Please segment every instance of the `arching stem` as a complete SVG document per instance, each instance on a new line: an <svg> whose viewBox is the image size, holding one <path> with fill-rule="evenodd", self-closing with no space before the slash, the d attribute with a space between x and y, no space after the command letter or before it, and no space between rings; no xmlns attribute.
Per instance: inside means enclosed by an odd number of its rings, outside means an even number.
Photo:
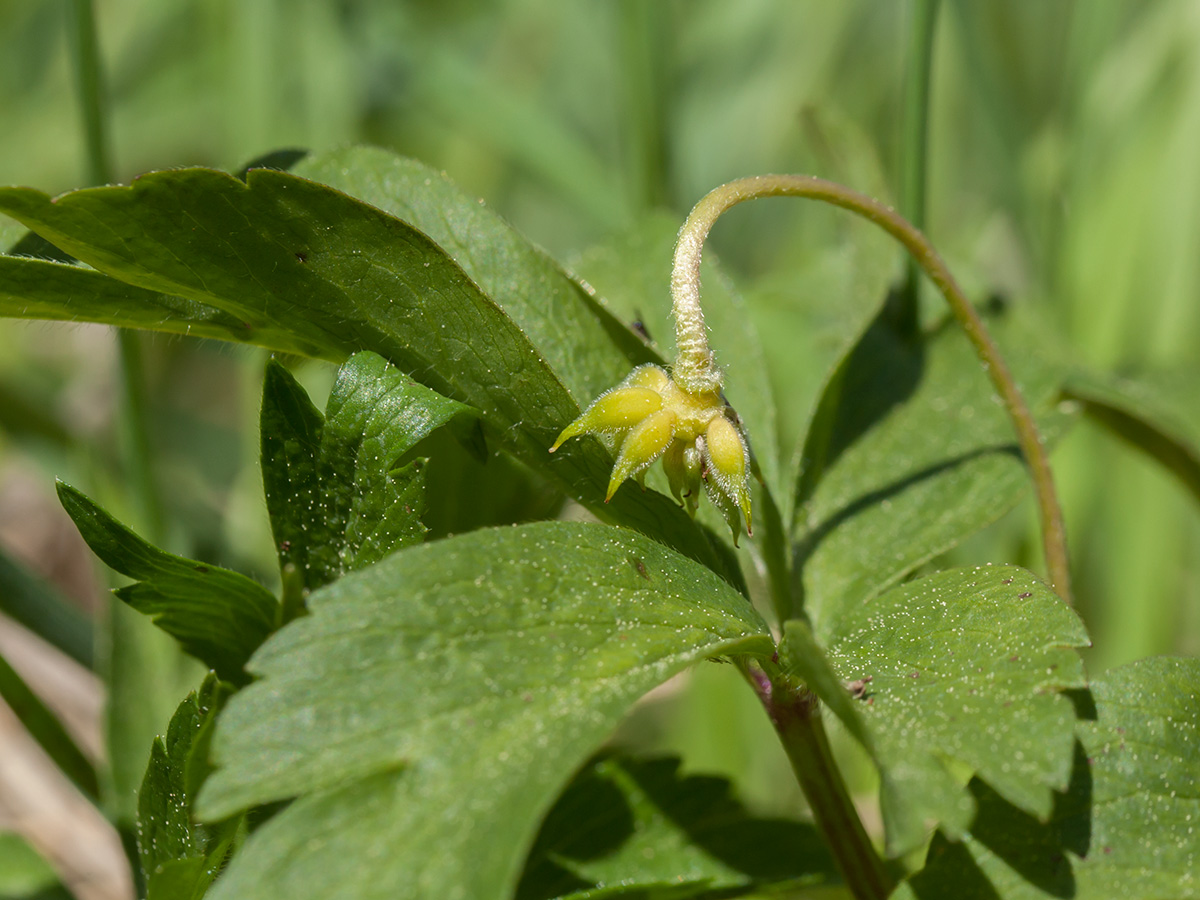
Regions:
<svg viewBox="0 0 1200 900"><path fill-rule="evenodd" d="M700 201L690 214L678 236L671 279L672 310L676 328L677 358L671 372L677 385L689 393L700 394L719 391L723 384L723 375L714 360L714 355L709 347L700 298L700 266L703 246L712 225L724 209L720 209L707 216L703 214L707 201L724 188L719 188ZM751 198L747 196L732 202Z"/></svg>
<svg viewBox="0 0 1200 900"><path fill-rule="evenodd" d="M719 388L722 379L712 360L699 303L701 254L704 242L715 221L730 208L747 200L777 196L807 197L844 208L877 224L901 243L940 290L980 358L1013 423L1021 450L1031 472L1035 489L1049 580L1063 601L1071 603L1070 573L1064 526L1048 459L1033 417L1006 364L985 325L926 236L889 207L841 185L815 177L794 175L765 175L736 180L711 191L695 206L680 232L671 283L679 355L674 376L682 385L714 383Z"/></svg>

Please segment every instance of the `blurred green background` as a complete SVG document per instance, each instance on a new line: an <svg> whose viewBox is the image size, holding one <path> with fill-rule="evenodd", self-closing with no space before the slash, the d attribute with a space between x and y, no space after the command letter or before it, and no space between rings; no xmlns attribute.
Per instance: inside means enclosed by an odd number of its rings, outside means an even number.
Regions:
<svg viewBox="0 0 1200 900"><path fill-rule="evenodd" d="M113 169L123 182L148 169L199 164L235 171L266 151L374 142L438 166L565 262L663 207L680 218L708 189L739 175L788 170L832 177L874 195L898 198L912 2L799 0L341 0L102 0L95 8L109 104ZM1111 370L1195 364L1200 337L1200 2L1181 0L942 0L932 53L927 230L973 297L995 292L1031 308L1083 363ZM138 521L122 467L116 340L106 329L0 321L0 545L55 582L88 609L98 608L101 582L54 501L54 476L85 486L121 516ZM1054 453L1074 557L1079 605L1097 645L1087 658L1092 673L1148 654L1200 652L1200 514L1164 472L1084 421ZM144 341L152 450L165 507L165 543L175 551L240 568L270 583L274 564L257 471L256 419L263 355L220 345L156 338ZM711 244L743 293L766 346L781 407L781 446L794 447L837 342L838 279L827 278L828 297L799 299L789 284L836 267L849 228L844 214L777 200L734 212L716 229ZM0 181L58 192L86 184L87 166L64 0L0 0ZM775 742L749 694L711 665L687 688L638 712L627 731L645 746L686 751L690 768L737 772L747 794L762 807L783 812L799 800L777 791ZM1030 510L1024 506L952 556L957 561L1016 561L1038 567ZM330 373L315 364L300 373L318 396ZM160 701L168 713L180 696L172 687ZM928 315L940 314L941 301L928 291ZM0 222L0 238L20 234Z"/></svg>

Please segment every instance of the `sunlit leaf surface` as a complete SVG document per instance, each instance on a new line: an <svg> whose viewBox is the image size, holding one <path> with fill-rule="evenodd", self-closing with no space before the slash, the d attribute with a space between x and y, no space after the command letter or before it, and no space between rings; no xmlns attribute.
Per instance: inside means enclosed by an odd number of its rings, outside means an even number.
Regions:
<svg viewBox="0 0 1200 900"><path fill-rule="evenodd" d="M897 333L884 311L852 352L827 388L806 443L800 479L796 526L796 563L808 613L821 631L825 619L837 618L845 606L853 607L1003 514L1028 489L1029 477L1008 416L965 336L949 321L930 334L908 338ZM1042 355L1035 337L1007 315L988 317L1047 442L1061 434L1070 419L1057 409L1062 368Z"/></svg>
<svg viewBox="0 0 1200 900"><path fill-rule="evenodd" d="M221 719L214 748L218 768L201 797L201 814L219 819L248 806L300 795L299 799L255 833L214 891L222 898L312 897L505 897L514 885L539 821L574 768L597 746L636 697L696 660L732 652L771 653L766 627L741 596L708 570L631 531L596 526L546 523L477 532L407 549L310 595L310 616L294 621L262 649L251 666L261 679L235 697Z"/></svg>
<svg viewBox="0 0 1200 900"><path fill-rule="evenodd" d="M268 366L261 421L263 474L267 503L281 565L295 565L306 589L316 588L423 538L425 529L420 519L425 500L422 458L398 464L409 450L440 426L453 425L468 440L479 418L471 408L442 396L408 378L375 353L365 352L354 355L340 370L324 417L317 413L297 383L278 363Z"/></svg>
<svg viewBox="0 0 1200 900"><path fill-rule="evenodd" d="M1037 821L977 781L970 785L979 805L967 839L953 844L939 834L932 842L926 868L897 890L895 898L933 900L967 897L995 897L1004 900L1044 900L1067 897L1107 900L1200 897L1200 733L1200 660L1151 658L1111 671L1074 696L1081 714L1070 786L1057 795L1048 822Z"/></svg>
<svg viewBox="0 0 1200 900"><path fill-rule="evenodd" d="M149 544L76 489L59 482L58 497L91 549L108 567L137 581L115 591L116 596L138 611L153 618L156 625L179 641L184 650L215 670L221 678L237 684L247 680L242 666L278 623L279 605L275 597L258 583L237 572L171 554Z"/></svg>
<svg viewBox="0 0 1200 900"><path fill-rule="evenodd" d="M221 867L239 828L240 817L209 826L194 822L191 809L197 790L208 772L207 751L215 716L230 690L210 675L199 689L183 701L172 718L164 736L154 740L149 763L138 797L138 841L139 857L147 887L147 900L197 900L202 897Z"/></svg>
<svg viewBox="0 0 1200 900"><path fill-rule="evenodd" d="M710 533L697 527L671 498L630 485L604 504L611 461L603 447L580 441L550 457L548 449L561 429L576 417L596 386L608 386L640 360L641 345L547 259L494 217L480 216L469 203L438 207L456 193L440 181L407 178L404 188L433 195L402 198L408 210L440 211L446 217L434 231L459 236L460 257L476 271L468 273L430 237L410 224L328 186L270 169L250 170L245 182L213 170L189 169L144 175L130 186L87 189L56 198L25 188L0 188L0 208L73 256L125 283L214 308L242 323L246 341L273 345L271 336L284 327L296 352L340 360L360 350L373 350L411 376L444 395L479 409L491 439L529 465L544 470L596 513L656 536L739 584L742 578L730 551ZM477 226L491 243L473 249L458 229ZM383 179L396 167L392 156L378 157Z"/></svg>
<svg viewBox="0 0 1200 900"><path fill-rule="evenodd" d="M843 695L816 669L802 625L788 625L785 649L791 668L807 679L870 752L881 772L881 801L889 853L900 854L921 844L929 821L940 822L948 833L961 835L970 823L974 803L952 770L955 765L967 767L1019 807L1041 817L1050 814L1054 790L1064 789L1070 775L1075 715L1071 702L1060 691L1084 685L1082 664L1074 648L1087 645L1087 635L1077 617L1045 585L1029 573L1011 566L952 570L916 580L850 608L818 630L832 668L843 683ZM859 698L848 704L851 689Z"/></svg>

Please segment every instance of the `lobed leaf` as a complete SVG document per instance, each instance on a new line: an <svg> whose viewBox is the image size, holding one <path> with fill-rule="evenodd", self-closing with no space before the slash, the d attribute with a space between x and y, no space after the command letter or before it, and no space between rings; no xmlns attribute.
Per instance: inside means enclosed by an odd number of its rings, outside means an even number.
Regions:
<svg viewBox="0 0 1200 900"><path fill-rule="evenodd" d="M230 851L242 822L240 816L209 826L194 822L191 809L197 792L209 771L207 753L213 725L218 711L232 691L210 674L198 690L186 697L172 717L165 736L154 739L150 759L139 793L137 822L139 859L145 879L147 900L198 900L203 897Z"/></svg>
<svg viewBox="0 0 1200 900"><path fill-rule="evenodd" d="M94 322L129 328L258 345L274 350L309 355L324 355L311 342L299 340L283 322L262 322L255 328L239 317L203 303L159 291L144 289L92 269L48 260L0 255L0 318L38 319L71 322Z"/></svg>
<svg viewBox="0 0 1200 900"><path fill-rule="evenodd" d="M347 192L412 225L430 238L529 338L582 409L598 395L616 384L637 364L661 361L592 291L480 201L461 192L445 175L416 160L371 147L357 147L306 157L293 172ZM664 536L674 547L720 571L734 584L741 584L740 573L725 547L718 546L716 556L685 533L693 529L686 517L678 515L665 491L638 494L627 488L608 504L601 505L613 461L597 446L572 447L555 455L599 461L600 469L589 468L588 478L600 478L581 493L580 480L552 470L570 492L602 518L619 520L653 536ZM664 311L671 247L666 245L661 260L666 267L649 297L662 295ZM546 443L520 459L538 468L544 467ZM638 500L654 509L658 525L646 528L646 513L632 506ZM724 534L724 522L716 518L706 522L718 534ZM710 533L707 541L720 540Z"/></svg>
<svg viewBox="0 0 1200 900"><path fill-rule="evenodd" d="M977 781L970 785L979 807L966 839L956 844L937 834L930 848L925 868L892 894L897 900L984 897L1023 900L1068 897L1109 900L1133 897L1200 898L1200 841L1195 832L1200 808L1200 659L1151 658L1111 671L1074 696L1082 712L1070 785L1056 797L1053 812L1045 823L1032 818Z"/></svg>
<svg viewBox="0 0 1200 900"><path fill-rule="evenodd" d="M754 817L732 796L730 783L722 778L696 775L682 776L678 758L638 759L612 757L599 759L579 773L544 820L516 894L517 900L547 900L564 897L622 896L667 893L674 899L710 896L716 890L723 897L736 897L752 892L841 880L817 829L811 823Z"/></svg>
<svg viewBox="0 0 1200 900"><path fill-rule="evenodd" d="M594 512L660 538L741 586L741 574L729 550L667 497L626 487L607 506L604 501L611 461L600 446L573 446L550 457L547 450L560 430L578 414L593 385L609 385L634 364L615 343L610 321L577 287L565 295L575 309L569 321L585 330L568 338L550 328L534 329L534 320L558 321L554 306L565 294L551 290L544 256L514 251L494 258L497 275L524 287L518 294L491 297L430 238L411 225L327 186L271 169L250 170L246 182L212 170L188 169L144 175L130 186L86 189L55 198L25 188L0 188L0 208L70 254L106 274L137 287L213 307L243 323L245 341L266 343L281 328L306 355L342 360L358 350L373 350L437 392L479 409L491 438L527 464L546 471ZM492 246L523 246L507 231ZM603 372L589 368L597 352L606 360ZM593 350L577 359L573 349L579 341ZM522 307L519 298L541 302L536 308Z"/></svg>
<svg viewBox="0 0 1200 900"><path fill-rule="evenodd" d="M243 668L252 653L278 625L279 605L273 595L257 583L239 573L167 553L143 540L76 489L61 482L57 483L58 497L93 552L110 568L137 581L113 592L136 611L152 617L156 625L179 641L184 650L215 670L220 678L239 685L247 680Z"/></svg>
<svg viewBox="0 0 1200 900"><path fill-rule="evenodd" d="M294 174L326 184L369 203L426 234L526 334L576 400L583 406L627 375L632 366L654 360L632 333L553 259L522 236L483 202L465 194L444 174L418 161L374 147L353 147L307 157L294 168ZM663 260L670 261L669 247Z"/></svg>
<svg viewBox="0 0 1200 900"><path fill-rule="evenodd" d="M426 530L420 519L424 503L423 459L399 465L402 456L436 429L447 425L469 442L478 428L478 412L412 381L375 353L363 352L353 355L340 369L328 402L327 419L315 411L303 390L279 363L270 363L266 373L262 414L262 468L268 509L281 566L295 565L306 589L313 589L383 558L400 548L421 541Z"/></svg>
<svg viewBox="0 0 1200 900"><path fill-rule="evenodd" d="M950 767L964 765L1021 809L1042 818L1050 814L1054 791L1064 789L1070 776L1074 715L1070 700L1060 692L1084 684L1081 662L1074 648L1089 644L1081 622L1050 590L1027 571L1012 567L949 570L908 583L846 610L816 631L833 671L843 685L854 685L861 699L849 704L849 693L817 668L812 639L801 622L786 624L784 655L790 670L804 677L869 752L881 774L881 802L889 855L899 855L921 845L929 821L939 821L947 834L962 835L970 822L974 804Z"/></svg>
<svg viewBox="0 0 1200 900"><path fill-rule="evenodd" d="M1200 383L1200 374L1193 370L1181 369L1148 372L1118 377L1077 371L1068 381L1064 390L1065 395L1080 402L1086 414L1163 465L1200 501L1200 394L1196 388Z"/></svg>
<svg viewBox="0 0 1200 900"><path fill-rule="evenodd" d="M886 308L845 360L827 388L806 441L804 465L798 488L796 568L807 612L820 631L826 619L836 619L844 608L856 606L992 521L1014 505L1030 481L1010 421L967 340L950 321L929 334L906 338L892 325ZM1018 382L1048 444L1065 430L1070 418L1057 408L1062 368L1037 352L1037 342L1011 314L990 317L989 325L1002 348L1018 348L1020 352L1007 354Z"/></svg>
<svg viewBox="0 0 1200 900"><path fill-rule="evenodd" d="M604 738L633 699L691 663L721 653L771 653L766 626L739 593L708 570L633 532L592 525L542 523L477 532L411 547L311 594L310 616L293 621L264 646L250 666L262 678L234 698L219 722L214 748L218 768L201 795L201 815L218 819L255 804L300 797L254 834L215 889L217 897L450 897L508 897L539 821L572 771Z"/></svg>

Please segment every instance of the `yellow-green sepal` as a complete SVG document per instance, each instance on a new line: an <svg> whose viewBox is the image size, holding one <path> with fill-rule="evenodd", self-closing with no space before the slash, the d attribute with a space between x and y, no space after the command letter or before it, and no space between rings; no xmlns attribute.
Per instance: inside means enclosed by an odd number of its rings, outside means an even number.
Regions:
<svg viewBox="0 0 1200 900"><path fill-rule="evenodd" d="M669 410L661 410L648 416L630 430L623 443L613 469L605 501L609 501L624 480L646 469L664 453L674 436L676 414Z"/></svg>
<svg viewBox="0 0 1200 900"><path fill-rule="evenodd" d="M648 387L633 386L616 388L601 395L577 418L562 431L549 452L553 452L567 440L579 434L610 431L617 429L630 428L662 408L662 396Z"/></svg>
<svg viewBox="0 0 1200 900"><path fill-rule="evenodd" d="M664 456L663 463L671 490L675 498L686 507L690 515L694 516L698 505L703 461L700 453L694 444L676 440L671 443Z"/></svg>

